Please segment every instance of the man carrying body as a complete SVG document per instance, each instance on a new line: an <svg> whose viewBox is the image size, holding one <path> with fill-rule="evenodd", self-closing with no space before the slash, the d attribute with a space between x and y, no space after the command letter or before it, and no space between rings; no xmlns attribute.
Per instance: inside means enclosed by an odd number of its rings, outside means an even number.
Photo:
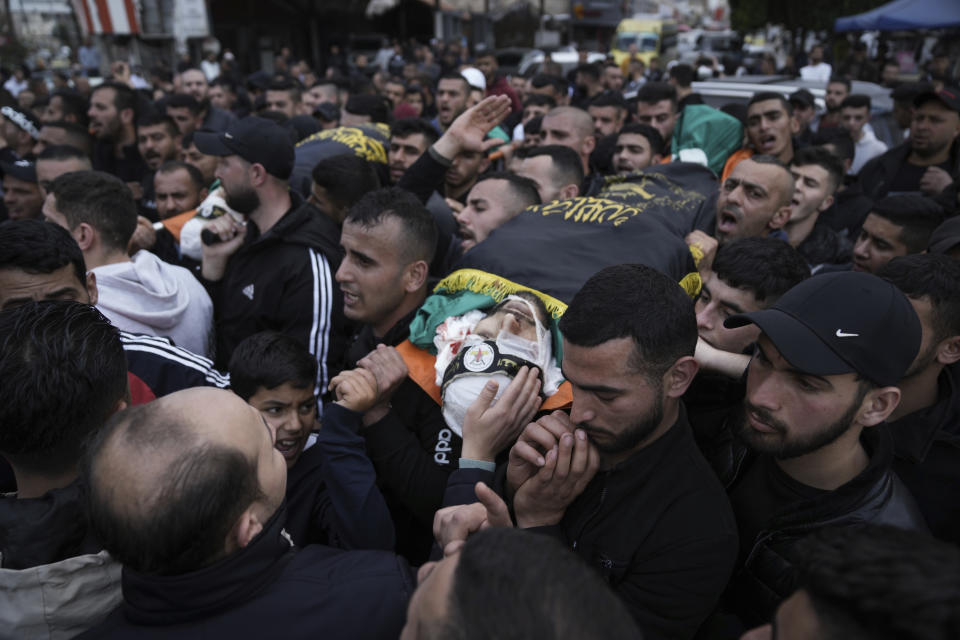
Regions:
<svg viewBox="0 0 960 640"><path fill-rule="evenodd" d="M632 123L623 127L618 134L613 159L613 168L619 176L642 170L661 161L664 150L664 141L658 130L649 125L640 123Z"/></svg>
<svg viewBox="0 0 960 640"><path fill-rule="evenodd" d="M513 172L517 175L532 180L536 185L540 198L542 204L577 197L584 177L579 155L568 147L560 145L550 145L530 148Z"/></svg>
<svg viewBox="0 0 960 640"><path fill-rule="evenodd" d="M960 156L956 141L960 133L960 90L951 86L938 92L925 92L915 97L913 118L908 140L866 164L859 173L859 182L865 194L875 199L891 194L916 193L921 192L927 195L936 195L949 185L960 168Z"/></svg>
<svg viewBox="0 0 960 640"><path fill-rule="evenodd" d="M508 172L497 172L485 176L475 184L468 195L465 208L455 214L459 227L459 234L462 239L462 250L466 252L485 240L493 230L509 221L529 206L541 204L536 183L529 179Z"/></svg>
<svg viewBox="0 0 960 640"><path fill-rule="evenodd" d="M647 638L690 638L716 603L730 575L736 553L736 531L724 491L696 447L680 398L698 370L693 355L697 337L692 302L677 284L651 268L636 264L605 268L587 281L559 321L563 340L563 373L574 389L570 415L558 411L527 426L511 451L506 474L507 489L519 528L536 528L557 538L594 567L622 599ZM492 472L460 468L450 482L471 487L479 480L490 481Z"/></svg>
<svg viewBox="0 0 960 640"><path fill-rule="evenodd" d="M716 201L715 214L706 224L705 232L715 236L720 244L736 238L756 236L762 237L779 231L789 220L792 195L794 190L794 177L774 156L756 155L737 164L720 187ZM705 211L708 211L710 199L705 202Z"/></svg>
<svg viewBox="0 0 960 640"><path fill-rule="evenodd" d="M443 492L451 468L451 457L437 455L442 450L452 456L459 453L459 442L446 426L438 404L407 377L407 369L398 353L391 348L408 339L410 324L428 292L428 269L436 243L436 228L432 217L415 197L396 188L373 191L354 205L345 219L340 240L345 255L335 276L344 296L344 315L361 326L346 354L342 369L353 369L359 364L377 374L379 403L364 416L363 435L396 526L398 552L419 564L429 553L432 516L441 503Z"/></svg>
<svg viewBox="0 0 960 640"><path fill-rule="evenodd" d="M336 243L340 233L336 225L287 187L294 162L294 146L282 128L271 121L251 116L240 121L224 134L196 133L195 141L200 152L221 157L216 176L221 181L227 205L245 217L245 227L228 214L210 222L206 229L220 237L221 242L203 246L202 274L212 293L216 315L217 337L217 362L227 363L234 347L243 339L266 328L282 332L300 341L318 359L318 396L330 379L328 366L339 361L343 351L344 326L339 316L340 294L332 279L339 255Z"/></svg>

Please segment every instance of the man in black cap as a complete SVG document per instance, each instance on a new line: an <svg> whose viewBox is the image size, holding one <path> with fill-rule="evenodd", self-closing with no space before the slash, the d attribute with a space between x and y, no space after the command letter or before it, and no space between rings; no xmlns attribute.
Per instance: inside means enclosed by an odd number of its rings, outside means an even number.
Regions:
<svg viewBox="0 0 960 640"><path fill-rule="evenodd" d="M875 199L888 195L903 193L922 193L926 195L937 195L953 182L953 177L960 172L960 157L957 140L960 135L960 88L946 87L937 92L929 91L916 95L909 139L866 164L860 172L859 181L865 194Z"/></svg>
<svg viewBox="0 0 960 640"><path fill-rule="evenodd" d="M346 339L342 316L342 295L332 276L340 263L339 230L333 222L289 188L288 181L294 165L294 146L285 130L270 120L252 116L239 121L223 133L196 132L194 140L200 152L221 157L215 174L224 189L226 204L245 218L242 224L227 214L208 224L202 259L202 274L214 301L217 334L216 361L225 367L235 346L246 337L263 330L275 330L298 339L318 360L317 392L325 391L330 378L327 362L340 362Z"/></svg>
<svg viewBox="0 0 960 640"><path fill-rule="evenodd" d="M35 143L39 137L40 121L29 111L10 106L0 107L0 114L4 116L2 131L2 137L8 148L16 154L17 158L23 158L30 154Z"/></svg>
<svg viewBox="0 0 960 640"><path fill-rule="evenodd" d="M713 457L715 466L728 488L740 532L740 568L728 589L728 603L747 625L769 620L776 606L794 589L797 542L815 530L828 526L844 527L870 523L922 529L926 528L911 495L891 471L892 446L887 430L874 428L894 412L902 396L897 384L916 357L921 343L921 325L911 303L891 284L869 274L844 272L819 275L796 285L768 309L733 316L724 322L728 329L753 323L762 331L746 375L746 393L742 407L727 420L726 431L735 438L723 455Z"/></svg>
<svg viewBox="0 0 960 640"><path fill-rule="evenodd" d="M8 218L13 219L42 218L43 195L41 193L38 182L35 162L28 159L21 159L10 163L0 162L0 170L3 174L3 202Z"/></svg>
<svg viewBox="0 0 960 640"><path fill-rule="evenodd" d="M806 89L800 89L789 95L789 102L793 108L793 114L799 125L799 131L794 137L794 145L797 149L814 144L814 133L811 129L810 126L816 116L816 107L814 97L811 92Z"/></svg>

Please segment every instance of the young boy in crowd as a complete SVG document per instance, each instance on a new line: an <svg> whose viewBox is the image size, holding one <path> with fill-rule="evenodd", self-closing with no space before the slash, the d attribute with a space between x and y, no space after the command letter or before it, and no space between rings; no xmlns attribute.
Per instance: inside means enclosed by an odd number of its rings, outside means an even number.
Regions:
<svg viewBox="0 0 960 640"><path fill-rule="evenodd" d="M242 341L232 355L229 365L232 391L260 412L288 466L286 498L287 510L286 529L298 546L316 543L347 549L394 549L394 531L388 510L376 483L375 471L365 452L364 441L358 434L363 413L370 409L377 397L377 385L372 373L360 368L342 372L330 382L337 401L324 407L322 427L318 432L317 399L313 393L318 363L310 352L292 337L266 330Z"/></svg>

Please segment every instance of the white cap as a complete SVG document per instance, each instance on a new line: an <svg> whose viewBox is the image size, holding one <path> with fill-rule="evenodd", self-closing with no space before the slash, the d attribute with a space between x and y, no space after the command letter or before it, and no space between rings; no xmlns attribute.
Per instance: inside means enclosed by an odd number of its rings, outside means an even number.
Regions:
<svg viewBox="0 0 960 640"><path fill-rule="evenodd" d="M486 91L486 82L484 74L479 70L473 67L469 67L464 69L460 72L463 78L467 81L470 86L482 91Z"/></svg>

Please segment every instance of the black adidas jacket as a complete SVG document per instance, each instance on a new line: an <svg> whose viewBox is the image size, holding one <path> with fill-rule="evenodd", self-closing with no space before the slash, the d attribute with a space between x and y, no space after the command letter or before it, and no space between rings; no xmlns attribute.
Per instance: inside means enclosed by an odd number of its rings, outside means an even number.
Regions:
<svg viewBox="0 0 960 640"><path fill-rule="evenodd" d="M328 364L340 362L347 342L346 320L343 315L343 297L333 277L340 263L339 232L337 225L294 192L290 192L292 207L266 234L261 235L255 225L249 224L244 244L229 259L224 277L216 282L205 282L214 304L216 336L216 363L219 369L226 369L232 352L243 339L265 330L279 331L298 340L315 355L319 363L318 392L323 393L334 372L329 371Z"/></svg>

